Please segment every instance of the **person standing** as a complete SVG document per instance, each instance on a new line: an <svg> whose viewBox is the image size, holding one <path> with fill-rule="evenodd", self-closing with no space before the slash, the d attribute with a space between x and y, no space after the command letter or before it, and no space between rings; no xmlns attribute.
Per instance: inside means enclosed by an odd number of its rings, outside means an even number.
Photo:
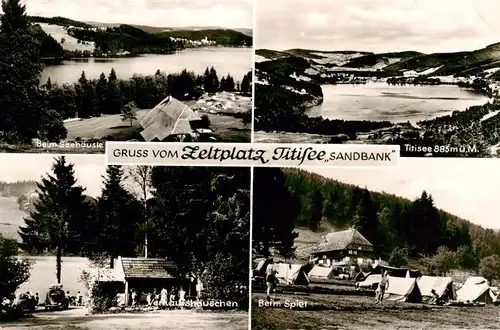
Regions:
<svg viewBox="0 0 500 330"><path fill-rule="evenodd" d="M384 298L385 293L389 286L389 282L388 273L389 272L385 271L382 276L380 281L378 285L377 292L378 290L377 299L377 304L382 302Z"/></svg>
<svg viewBox="0 0 500 330"><path fill-rule="evenodd" d="M135 289L133 289L132 292L131 296L132 298L132 306L136 306L137 304L137 293Z"/></svg>
<svg viewBox="0 0 500 330"><path fill-rule="evenodd" d="M270 294L274 291L274 297L276 300L277 296L276 288L277 284L277 279L276 275L277 271L275 270L273 260L271 259L269 264L266 269L266 278L267 292L266 290L267 296L267 301L271 300Z"/></svg>
<svg viewBox="0 0 500 330"><path fill-rule="evenodd" d="M77 300L77 306L83 306L83 297L80 291L78 291L77 294L76 298Z"/></svg>
<svg viewBox="0 0 500 330"><path fill-rule="evenodd" d="M168 305L168 292L166 288L162 288L161 292L160 293L160 307L164 308L165 307Z"/></svg>

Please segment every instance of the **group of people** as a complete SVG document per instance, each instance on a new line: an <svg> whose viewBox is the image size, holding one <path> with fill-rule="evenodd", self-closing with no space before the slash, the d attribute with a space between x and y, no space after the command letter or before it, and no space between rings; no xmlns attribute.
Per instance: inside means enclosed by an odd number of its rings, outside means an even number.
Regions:
<svg viewBox="0 0 500 330"><path fill-rule="evenodd" d="M81 292L79 290L76 295L77 296L72 296L69 290L66 292L66 296L72 306L83 306L83 296Z"/></svg>
<svg viewBox="0 0 500 330"><path fill-rule="evenodd" d="M145 295L145 306L164 307L169 307L178 305L181 306L185 301L185 296L186 292L181 288L179 290L175 290L173 287L168 290L164 288L160 290L154 288L152 292L142 293L141 291L134 289L131 290L129 304L132 306L144 305L144 300L142 299Z"/></svg>

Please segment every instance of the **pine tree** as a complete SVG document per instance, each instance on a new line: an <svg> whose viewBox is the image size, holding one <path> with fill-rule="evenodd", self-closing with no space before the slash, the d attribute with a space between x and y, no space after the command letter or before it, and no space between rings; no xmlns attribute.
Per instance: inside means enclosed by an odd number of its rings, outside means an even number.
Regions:
<svg viewBox="0 0 500 330"><path fill-rule="evenodd" d="M51 81L51 79L52 78L48 77L47 81L44 86L46 89L50 89L54 86L53 85Z"/></svg>
<svg viewBox="0 0 500 330"><path fill-rule="evenodd" d="M111 82L113 82L117 80L117 77L116 72L114 68L112 68L110 73L109 76L108 80Z"/></svg>
<svg viewBox="0 0 500 330"><path fill-rule="evenodd" d="M101 73L97 82L96 87L96 95L98 111L100 113L105 113L108 101L107 97L108 91L108 84L107 79L104 73Z"/></svg>
<svg viewBox="0 0 500 330"><path fill-rule="evenodd" d="M207 298L226 300L230 299L238 302L240 308L245 308L248 301L248 295L239 293L238 287L247 286L249 273L248 267L249 261L250 194L250 169L234 168L221 168L212 170L211 195L210 199L214 199L212 210L207 217L204 232L206 242L207 260L203 265L202 280L206 288Z"/></svg>
<svg viewBox="0 0 500 330"><path fill-rule="evenodd" d="M211 209L212 202L210 196L211 172L209 168L201 167L153 167L151 175L151 182L153 189L153 197L150 203L151 216L149 220L152 229L148 234L148 248L151 254L162 257L169 257L178 267L178 275L182 276L193 270L199 262L206 261L206 242L202 234L208 214Z"/></svg>
<svg viewBox="0 0 500 330"><path fill-rule="evenodd" d="M108 99L106 112L104 113L111 114L119 114L121 110L122 104L121 93L119 87L119 83L114 69L113 67L108 78L108 90L107 99Z"/></svg>
<svg viewBox="0 0 500 330"><path fill-rule="evenodd" d="M29 20L26 11L26 6L21 4L20 0L2 0L2 8L3 14L1 17L1 32L7 34L12 34L17 31L22 30L27 30L29 26Z"/></svg>
<svg viewBox="0 0 500 330"><path fill-rule="evenodd" d="M143 217L141 204L135 198L132 194L125 189L123 184L124 176L124 172L121 166L108 166L105 177L103 190L97 204L98 208L100 229L96 229L96 234L99 244L96 244L94 253L106 253L111 257L111 261L118 256L130 257L135 256L139 238L137 233L138 225L143 222Z"/></svg>
<svg viewBox="0 0 500 330"><path fill-rule="evenodd" d="M80 252L81 244L87 237L82 237L82 229L85 225L88 214L88 205L85 201L84 188L77 186L74 174L73 164L68 164L64 156L55 159L52 169L53 174L48 174L37 184L38 200L34 206L34 211L25 219L26 227L20 227L20 235L23 242L21 246L24 250L31 251L56 250L56 276L59 284L61 281L61 265L63 252L74 253Z"/></svg>
<svg viewBox="0 0 500 330"><path fill-rule="evenodd" d="M243 77L240 88L242 93L246 94L251 92L251 86L252 72L249 72Z"/></svg>
<svg viewBox="0 0 500 330"><path fill-rule="evenodd" d="M309 227L312 231L316 231L319 227L322 219L323 217L323 208L324 198L322 192L318 189L317 188L314 192L310 206L309 215L310 216L309 223Z"/></svg>
<svg viewBox="0 0 500 330"><path fill-rule="evenodd" d="M207 66L203 76L203 87L206 93L207 92L209 91L211 87L211 83L210 72L208 67Z"/></svg>
<svg viewBox="0 0 500 330"><path fill-rule="evenodd" d="M220 91L225 91L227 90L226 83L226 78L224 77L222 77L220 83Z"/></svg>
<svg viewBox="0 0 500 330"><path fill-rule="evenodd" d="M211 67L209 71L208 70L208 68L205 72L205 83L204 81L205 92L210 93L216 93L219 89L220 85L219 83L219 79L217 75L217 73L214 67ZM207 72L207 70L208 71L208 75Z"/></svg>
<svg viewBox="0 0 500 330"><path fill-rule="evenodd" d="M360 233L366 237L372 244L377 245L379 241L378 236L378 222L377 211L376 206L373 200L370 192L366 189L361 189L361 197L359 202L355 209L355 215L353 221L353 226L358 229Z"/></svg>
<svg viewBox="0 0 500 330"><path fill-rule="evenodd" d="M7 0L2 2L3 14L1 18L0 49L2 54L0 64L0 78L2 82L0 86L0 130L2 134L1 139L13 144L31 143L32 139L36 138L41 124L42 113L45 109L39 86L39 79L43 66L40 60L40 43L31 32L25 9L18 0Z"/></svg>
<svg viewBox="0 0 500 330"><path fill-rule="evenodd" d="M226 88L225 90L229 92L233 92L235 89L235 83L233 78L229 73L226 78Z"/></svg>
<svg viewBox="0 0 500 330"><path fill-rule="evenodd" d="M276 249L278 253L287 258L291 257L295 254L294 241L298 234L294 232L295 227L294 223L297 218L299 205L290 194L286 187L285 177L282 171L276 168L254 168L253 202L253 213L252 217L253 231L252 242L255 253L270 257L272 249Z"/></svg>

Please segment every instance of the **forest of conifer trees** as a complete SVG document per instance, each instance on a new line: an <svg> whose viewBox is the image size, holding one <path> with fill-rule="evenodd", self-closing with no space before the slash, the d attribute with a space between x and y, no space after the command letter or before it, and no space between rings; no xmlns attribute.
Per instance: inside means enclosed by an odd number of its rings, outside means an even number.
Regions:
<svg viewBox="0 0 500 330"><path fill-rule="evenodd" d="M369 190L330 179L299 169L256 169L254 179L253 247L257 254L270 255L270 248L275 248L281 256L289 257L294 255L294 241L297 236L293 228L307 228L312 231L322 232L322 225L326 223L338 230L356 228L373 244L379 256L399 266L417 262L416 266L432 268L437 260L444 254L452 253L458 267L477 271L481 260L490 256L500 257L500 232L481 227L438 208L434 204L433 197L423 190L420 197L414 200L410 200L385 193L373 192Z"/></svg>

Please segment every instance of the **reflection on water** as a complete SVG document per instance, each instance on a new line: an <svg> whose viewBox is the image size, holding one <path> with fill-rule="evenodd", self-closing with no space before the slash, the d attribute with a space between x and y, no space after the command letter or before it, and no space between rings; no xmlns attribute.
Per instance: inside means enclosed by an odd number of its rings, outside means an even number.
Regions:
<svg viewBox="0 0 500 330"><path fill-rule="evenodd" d="M430 119L449 114L456 110L463 110L473 105L482 105L488 101L488 97L477 91L465 89L450 85L416 85L396 86L383 83L370 83L362 85L358 84L354 85L323 85L324 103L318 106L308 109L307 114L311 116L322 116L329 119L362 120L401 122L414 122Z"/></svg>
<svg viewBox="0 0 500 330"><path fill-rule="evenodd" d="M119 79L127 79L131 77L135 74L146 75L153 75L158 69L166 73L180 73L184 68L197 74L203 74L207 67L214 67L220 76L230 74L234 77L235 81L241 81L244 75L252 69L252 50L249 48L209 48L189 49L178 52L174 54L165 55L155 54L146 54L136 57L108 58L79 58L63 61L62 64L46 66L41 75L41 83L45 83L50 76L52 82L65 83L72 83L77 81L84 70L88 79L97 79L103 71L107 76L113 67L116 72Z"/></svg>

